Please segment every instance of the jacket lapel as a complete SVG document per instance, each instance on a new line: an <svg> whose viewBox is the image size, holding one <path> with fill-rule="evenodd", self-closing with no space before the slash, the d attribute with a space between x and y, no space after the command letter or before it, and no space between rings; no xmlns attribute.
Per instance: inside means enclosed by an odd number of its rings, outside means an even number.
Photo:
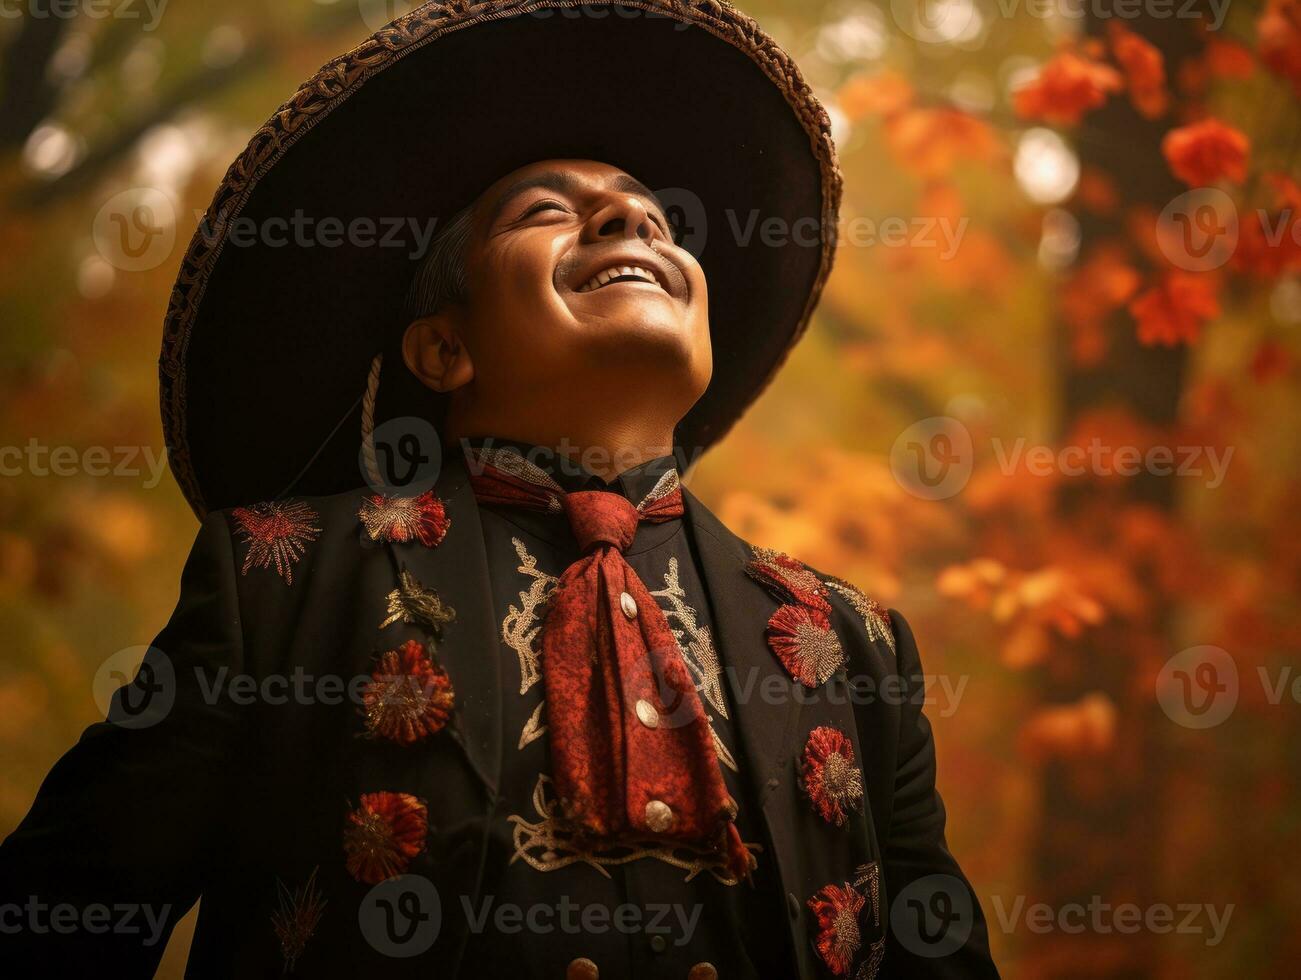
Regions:
<svg viewBox="0 0 1301 980"><path fill-rule="evenodd" d="M498 791L502 758L500 658L487 561L477 506L464 461L458 454L449 454L434 491L444 503L450 524L444 539L433 549L416 542L388 544L394 567L394 589L398 586L401 571L408 571L424 588L434 592L455 611L455 619L446 626L436 656L451 679L457 700L449 730L462 748L470 765L495 799ZM381 630L380 650L395 645L389 634L401 628L397 625Z"/></svg>

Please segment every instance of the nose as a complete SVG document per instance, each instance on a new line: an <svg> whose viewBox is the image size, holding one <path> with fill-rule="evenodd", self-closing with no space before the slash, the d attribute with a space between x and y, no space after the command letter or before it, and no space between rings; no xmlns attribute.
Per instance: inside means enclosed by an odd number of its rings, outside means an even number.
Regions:
<svg viewBox="0 0 1301 980"><path fill-rule="evenodd" d="M664 237L659 226L650 216L643 202L635 195L616 195L593 213L584 227L584 240L589 243L621 239L638 239L648 244Z"/></svg>

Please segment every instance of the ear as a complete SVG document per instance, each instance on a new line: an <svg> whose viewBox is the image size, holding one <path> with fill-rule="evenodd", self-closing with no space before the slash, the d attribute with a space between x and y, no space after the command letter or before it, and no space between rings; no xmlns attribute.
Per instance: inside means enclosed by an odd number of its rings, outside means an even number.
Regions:
<svg viewBox="0 0 1301 980"><path fill-rule="evenodd" d="M462 387L474 377L474 369L468 350L462 342L457 318L452 310L417 319L407 327L402 340L402 354L406 366L424 385L437 392L446 393Z"/></svg>

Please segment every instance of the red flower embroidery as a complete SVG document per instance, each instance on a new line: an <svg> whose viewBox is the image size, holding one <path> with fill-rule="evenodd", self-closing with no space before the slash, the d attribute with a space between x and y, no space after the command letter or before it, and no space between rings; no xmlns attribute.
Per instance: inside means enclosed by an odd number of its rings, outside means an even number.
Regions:
<svg viewBox="0 0 1301 980"><path fill-rule="evenodd" d="M815 688L826 682L846 661L837 635L831 627L828 614L820 609L801 605L786 604L778 608L768 622L767 633L770 647L794 679L809 688Z"/></svg>
<svg viewBox="0 0 1301 980"><path fill-rule="evenodd" d="M322 529L314 524L319 518L316 512L304 502L283 503L273 502L235 508L232 512L238 532L249 547L240 572L246 576L251 567L266 568L274 566L276 571L288 584L292 584L292 568L305 552L307 543L314 542Z"/></svg>
<svg viewBox="0 0 1301 980"><path fill-rule="evenodd" d="M378 494L368 495L363 500L358 516L372 540L399 543L417 541L426 547L436 547L443 539L450 525L443 502L431 490L414 497L394 497Z"/></svg>
<svg viewBox="0 0 1301 980"><path fill-rule="evenodd" d="M372 885L405 872L414 858L425 849L427 834L427 812L424 802L409 794L383 791L361 795L359 807L348 814L344 834L344 846L347 870L359 882Z"/></svg>
<svg viewBox="0 0 1301 980"><path fill-rule="evenodd" d="M755 548L755 556L747 566L747 573L762 584L776 590L782 595L794 601L826 612L830 611L826 586L813 572L800 562L773 549Z"/></svg>
<svg viewBox="0 0 1301 980"><path fill-rule="evenodd" d="M842 827L848 818L848 812L861 809L864 791L862 774L855 761L852 741L837 728L823 726L813 730L808 738L802 759L802 783L816 812L827 822Z"/></svg>
<svg viewBox="0 0 1301 980"><path fill-rule="evenodd" d="M271 914L272 929L280 943L286 973L293 973L298 959L315 932L327 904L316 886L316 868L303 885L291 891L283 882L277 879L278 897L278 909Z"/></svg>
<svg viewBox="0 0 1301 980"><path fill-rule="evenodd" d="M847 883L840 885L829 884L821 888L806 904L816 917L818 933L814 941L817 952L834 976L847 976L861 945L859 915L865 903L864 896Z"/></svg>
<svg viewBox="0 0 1301 980"><path fill-rule="evenodd" d="M398 649L384 652L363 693L363 703L367 729L372 736L389 739L403 745L409 745L442 729L449 719L455 700L452 684L445 670L433 662L423 643L410 639Z"/></svg>

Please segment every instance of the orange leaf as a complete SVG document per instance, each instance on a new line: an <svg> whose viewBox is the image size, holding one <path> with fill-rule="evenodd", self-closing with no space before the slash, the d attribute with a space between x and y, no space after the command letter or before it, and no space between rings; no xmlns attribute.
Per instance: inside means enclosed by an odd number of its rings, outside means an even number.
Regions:
<svg viewBox="0 0 1301 980"><path fill-rule="evenodd" d="M1144 292L1129 304L1129 310L1137 322L1139 342L1150 346L1160 344L1169 346L1197 340L1203 322L1219 315L1220 309L1215 281L1206 276L1183 272L1168 272L1160 283Z"/></svg>
<svg viewBox="0 0 1301 980"><path fill-rule="evenodd" d="M1067 125L1077 124L1085 112L1101 107L1109 94L1122 88L1122 78L1114 68L1064 50L1042 66L1036 79L1016 90L1013 97L1015 111L1023 118Z"/></svg>

